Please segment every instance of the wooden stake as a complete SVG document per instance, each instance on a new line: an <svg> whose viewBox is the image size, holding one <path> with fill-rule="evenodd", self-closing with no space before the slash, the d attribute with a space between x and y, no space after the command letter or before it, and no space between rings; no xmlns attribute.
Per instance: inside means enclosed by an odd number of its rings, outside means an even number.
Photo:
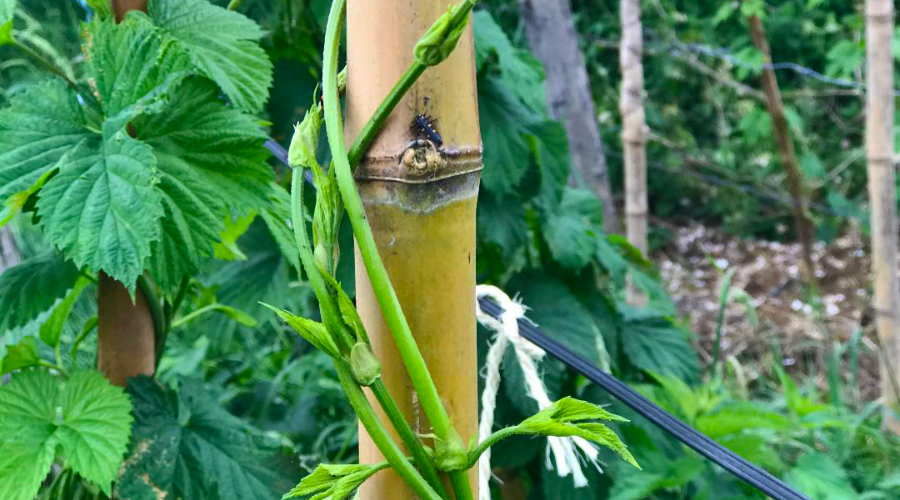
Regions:
<svg viewBox="0 0 900 500"><path fill-rule="evenodd" d="M786 174L788 189L792 200L797 236L802 248L803 272L808 285L817 290L817 281L812 255L812 247L814 234L811 222L807 216L806 200L793 142L784 111L784 107L778 83L774 71L771 67L772 62L771 53L764 27L759 17L754 15L749 17L749 29L753 43L762 54L765 66L761 78L766 98L766 105L771 119L782 166Z"/></svg>
<svg viewBox="0 0 900 500"><path fill-rule="evenodd" d="M146 297L139 288L133 302L128 291L124 285L101 272L98 278L98 369L115 385L124 386L129 377L140 375L152 375L155 370L155 336L154 323ZM128 10L137 9L145 10L147 0L114 0L112 4L117 20L121 20Z"/></svg>
<svg viewBox="0 0 900 500"><path fill-rule="evenodd" d="M866 142L868 187L871 203L872 260L875 294L873 307L876 313L876 324L882 352L882 396L885 404L884 427L896 434L900 434L900 423L891 410L896 410L898 403L897 379L900 375L896 370L900 367L900 345L897 341L897 312L900 308L900 291L897 280L897 227L893 134L894 106L892 38L893 34L893 5L891 0L865 0L867 69L866 74Z"/></svg>
<svg viewBox="0 0 900 500"><path fill-rule="evenodd" d="M481 140L479 132L472 29L470 24L452 55L443 63L427 70L394 111L356 170L357 182L379 250L411 328L456 430L467 444L477 433L477 357L475 304L475 214L481 163ZM403 3L392 0L349 0L347 14L347 105L346 134L349 144L412 61L415 42L454 1L411 0ZM383 381L410 422L421 433L431 432L420 408L357 252L357 305L383 368ZM415 497L393 472L384 471L366 482L360 491L363 500L407 500ZM438 120L435 126L443 138L443 148L416 138L410 127L416 114L426 114ZM382 456L362 428L360 432L360 461L380 461ZM473 470L471 485L477 487Z"/></svg>
<svg viewBox="0 0 900 500"><path fill-rule="evenodd" d="M625 187L626 195L625 205L627 236L629 242L647 256L649 248L647 239L648 223L646 137L645 113L642 100L644 89L644 83L642 63L642 30L640 16L640 0L620 0L620 20L622 27L622 38L620 48L620 63L622 74L621 96L619 105L623 123L622 136L624 155ZM635 305L640 305L646 302L646 296L629 283L627 288L628 302Z"/></svg>

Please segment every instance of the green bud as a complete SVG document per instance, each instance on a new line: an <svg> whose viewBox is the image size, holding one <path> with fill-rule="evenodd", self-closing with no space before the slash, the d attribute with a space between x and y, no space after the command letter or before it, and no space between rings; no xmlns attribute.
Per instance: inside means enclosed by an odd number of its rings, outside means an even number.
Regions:
<svg viewBox="0 0 900 500"><path fill-rule="evenodd" d="M318 165L316 158L317 149L322 122L321 111L319 105L314 105L307 112L302 122L295 126L294 134L289 147L288 158L289 163L292 168L311 168Z"/></svg>
<svg viewBox="0 0 900 500"><path fill-rule="evenodd" d="M415 58L422 64L426 66L435 66L444 60L451 54L468 22L468 15L474 5L474 0L464 0L458 4L453 6L433 24L417 43L414 50Z"/></svg>
<svg viewBox="0 0 900 500"><path fill-rule="evenodd" d="M0 1L0 46L7 45L11 45L15 43L12 30L13 26L13 17L16 1Z"/></svg>
<svg viewBox="0 0 900 500"><path fill-rule="evenodd" d="M363 342L358 342L351 348L350 359L350 364L352 373L355 381L364 387L368 387L378 379L381 375L381 366L368 344Z"/></svg>
<svg viewBox="0 0 900 500"><path fill-rule="evenodd" d="M338 84L338 91L339 95L345 93L347 82L347 70L346 66L337 74Z"/></svg>
<svg viewBox="0 0 900 500"><path fill-rule="evenodd" d="M468 455L465 447L458 433L451 427L445 439L435 439L435 464L438 469L442 471L449 472L461 470L465 469L468 461Z"/></svg>

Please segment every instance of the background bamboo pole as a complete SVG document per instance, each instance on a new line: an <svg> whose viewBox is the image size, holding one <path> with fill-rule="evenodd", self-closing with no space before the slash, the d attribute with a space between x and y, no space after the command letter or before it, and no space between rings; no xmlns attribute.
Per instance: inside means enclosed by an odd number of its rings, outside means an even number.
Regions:
<svg viewBox="0 0 900 500"><path fill-rule="evenodd" d="M622 117L622 136L624 156L625 196L625 211L627 240L646 256L649 250L647 237L648 225L646 135L645 113L643 103L644 83L642 61L642 29L640 17L640 0L620 0L620 20L622 28L622 37L620 47L620 63L622 74L622 81L620 101L620 110ZM627 288L628 303L639 305L646 301L646 297L632 286L630 282Z"/></svg>
<svg viewBox="0 0 900 500"><path fill-rule="evenodd" d="M429 68L396 108L356 171L357 182L380 252L412 330L455 427L466 444L477 434L477 357L475 307L475 215L481 155L472 31L470 24L452 55L439 66ZM347 15L347 104L346 135L350 143L413 59L413 46L428 27L454 2L447 0L433 1L349 0ZM428 434L429 427L377 303L357 251L357 305L371 339L373 348L383 365L383 381L414 428ZM362 500L412 500L413 495L394 473L385 470L366 482L361 491ZM417 147L410 127L416 114L429 114L443 139L443 153L423 141ZM365 462L381 461L381 455L362 429L360 433L360 461ZM473 473L471 484L476 487Z"/></svg>
<svg viewBox="0 0 900 500"><path fill-rule="evenodd" d="M900 364L900 345L897 341L897 312L900 307L900 291L897 280L897 232L893 134L894 106L892 41L894 12L892 0L865 0L867 69L866 74L866 143L868 186L871 203L872 262L875 288L874 305L878 335L882 349L882 394L886 407L896 407L898 402L896 383ZM900 423L891 411L885 411L884 426L895 433L900 433Z"/></svg>

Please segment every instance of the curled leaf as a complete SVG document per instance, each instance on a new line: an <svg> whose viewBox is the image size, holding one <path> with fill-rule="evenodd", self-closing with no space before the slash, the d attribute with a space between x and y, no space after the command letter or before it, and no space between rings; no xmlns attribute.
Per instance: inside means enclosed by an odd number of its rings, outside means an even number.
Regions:
<svg viewBox="0 0 900 500"><path fill-rule="evenodd" d="M444 60L451 54L468 22L468 14L474 6L473 0L464 0L458 4L451 6L446 13L439 18L435 22L415 45L414 54L417 61L426 66L435 66Z"/></svg>
<svg viewBox="0 0 900 500"><path fill-rule="evenodd" d="M293 314L265 303L260 303L264 306L272 310L301 336L319 350L324 352L330 356L336 358L340 357L340 353L334 341L323 324Z"/></svg>
<svg viewBox="0 0 900 500"><path fill-rule="evenodd" d="M303 120L295 126L294 133L289 147L288 156L288 160L291 167L297 169L319 167L316 156L322 122L321 109L318 105L313 105L306 113Z"/></svg>

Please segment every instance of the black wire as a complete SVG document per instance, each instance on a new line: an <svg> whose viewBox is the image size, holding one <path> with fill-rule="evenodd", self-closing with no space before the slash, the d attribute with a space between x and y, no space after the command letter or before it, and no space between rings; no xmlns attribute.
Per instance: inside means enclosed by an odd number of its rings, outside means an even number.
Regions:
<svg viewBox="0 0 900 500"><path fill-rule="evenodd" d="M776 500L810 500L809 498L763 469L749 462L683 422L608 373L603 371L567 347L544 334L541 330L525 319L520 319L518 323L520 334L596 384L639 414L686 445L740 479ZM483 311L498 319L504 310L500 306L485 298L481 298L478 303Z"/></svg>

